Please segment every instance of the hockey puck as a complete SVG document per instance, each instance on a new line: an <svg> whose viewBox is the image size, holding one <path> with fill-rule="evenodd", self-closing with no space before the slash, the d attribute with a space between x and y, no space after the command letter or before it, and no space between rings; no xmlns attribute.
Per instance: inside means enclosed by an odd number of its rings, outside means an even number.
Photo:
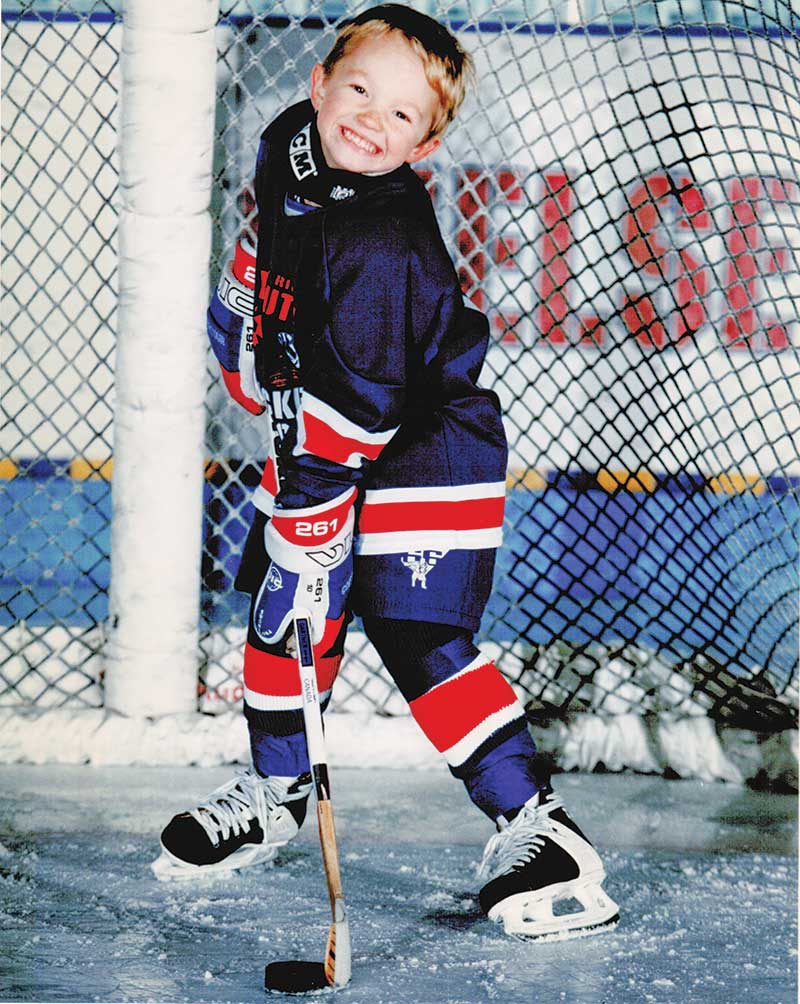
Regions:
<svg viewBox="0 0 800 1004"><path fill-rule="evenodd" d="M325 974L325 966L322 962L299 961L281 961L268 964L265 970L265 989L272 992L295 993L299 994L328 988L329 984Z"/></svg>

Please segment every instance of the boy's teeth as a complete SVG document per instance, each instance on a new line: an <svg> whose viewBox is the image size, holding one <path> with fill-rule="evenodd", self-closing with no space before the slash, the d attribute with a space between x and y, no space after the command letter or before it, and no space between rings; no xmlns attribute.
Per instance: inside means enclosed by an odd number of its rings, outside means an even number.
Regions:
<svg viewBox="0 0 800 1004"><path fill-rule="evenodd" d="M377 147L373 144L347 128L344 129L344 134L347 139L368 153L377 153Z"/></svg>

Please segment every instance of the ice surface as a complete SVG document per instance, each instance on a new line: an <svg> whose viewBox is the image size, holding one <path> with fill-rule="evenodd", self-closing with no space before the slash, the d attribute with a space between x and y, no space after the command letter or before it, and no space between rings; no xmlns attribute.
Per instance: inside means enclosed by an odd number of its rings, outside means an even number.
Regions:
<svg viewBox="0 0 800 1004"><path fill-rule="evenodd" d="M609 871L607 890L621 904L622 922L614 932L579 940L534 944L509 939L479 915L473 871L491 829L451 778L436 772L338 769L333 776L333 796L354 945L352 983L336 995L337 1004L529 1004L793 1004L796 1000L796 799L726 785L625 776L560 775L555 781L573 814L601 848ZM0 811L0 1001L185 1001L194 1004L291 1000L262 992L264 964L281 958L322 959L330 911L312 816L297 841L281 852L277 865L201 882L160 884L153 879L147 864L156 855L158 831L170 815L230 776L227 768L112 768L15 766L0 768L3 799Z"/></svg>

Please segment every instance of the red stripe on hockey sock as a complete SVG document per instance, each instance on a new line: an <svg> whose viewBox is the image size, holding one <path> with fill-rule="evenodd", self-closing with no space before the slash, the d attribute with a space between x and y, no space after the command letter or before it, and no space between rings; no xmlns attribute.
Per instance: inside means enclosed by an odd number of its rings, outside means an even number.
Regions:
<svg viewBox="0 0 800 1004"><path fill-rule="evenodd" d="M327 423L306 410L303 416L305 438L301 447L306 452L345 465L349 463L353 456L376 460L386 444L382 442L370 442L349 437L337 431Z"/></svg>
<svg viewBox="0 0 800 1004"><path fill-rule="evenodd" d="M229 394L236 401L252 414L258 415L264 412L265 406L260 404L247 396L242 389L241 385L240 374L238 371L230 372L220 365L221 374Z"/></svg>
<svg viewBox="0 0 800 1004"><path fill-rule="evenodd" d="M359 518L359 532L364 533L420 530L465 530L491 528L502 526L504 511L504 497L491 498L418 502L396 502L364 505Z"/></svg>
<svg viewBox="0 0 800 1004"><path fill-rule="evenodd" d="M244 684L249 690L265 696L276 697L299 696L301 692L298 667L294 658L265 653L246 643L244 655ZM342 656L337 655L317 659L316 664L318 689L321 693L330 689L337 675Z"/></svg>
<svg viewBox="0 0 800 1004"><path fill-rule="evenodd" d="M247 642L244 651L244 684L250 691L267 696L280 697L299 696L301 692L298 666L296 659L259 650ZM337 675L342 658L342 653L330 656L321 656L320 653L329 649L338 636L344 617L334 620L327 620L322 641L314 647L318 690L322 693L330 689Z"/></svg>
<svg viewBox="0 0 800 1004"><path fill-rule="evenodd" d="M244 682L246 687L264 696L295 696L300 694L300 685L296 661L288 657L263 652L246 643L244 653Z"/></svg>
<svg viewBox="0 0 800 1004"><path fill-rule="evenodd" d="M439 752L444 752L464 738L491 715L517 701L514 691L492 663L485 663L477 668L440 685L409 703L410 709L415 719L428 738Z"/></svg>

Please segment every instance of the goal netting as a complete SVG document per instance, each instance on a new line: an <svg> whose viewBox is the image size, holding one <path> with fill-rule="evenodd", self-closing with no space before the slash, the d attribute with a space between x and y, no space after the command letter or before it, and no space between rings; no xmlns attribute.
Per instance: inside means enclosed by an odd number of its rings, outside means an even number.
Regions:
<svg viewBox="0 0 800 1004"><path fill-rule="evenodd" d="M757 774L771 734L795 727L797 706L800 402L800 20L788 0L730 2L601 0L435 3L413 4L448 22L475 58L479 83L440 152L420 166L466 294L490 319L492 341L483 378L501 396L511 448L504 547L480 640L527 703L534 730L572 750L565 765L677 769L689 735L702 735L699 761L713 759L718 740ZM109 647L109 579L115 575L110 526L144 494L167 499L176 489L157 437L148 439L152 465L146 493L125 477L111 419L131 372L117 358L119 173L143 154L119 142L119 59L127 30L119 4L75 3L4 3L3 373L0 708L101 708ZM251 179L258 134L280 108L305 96L310 68L328 51L340 19L366 5L222 1L218 13L209 282L214 282L239 232L255 224ZM231 587L263 458L263 428L227 401L208 362L205 459L195 477L204 501L200 609L190 632L202 713L225 713L239 706L246 603ZM407 710L355 623L334 697L336 710L403 718ZM156 694L167 681L134 669L133 686ZM199 245L176 232L169 251L176 263ZM173 131L178 149L188 124Z"/></svg>

